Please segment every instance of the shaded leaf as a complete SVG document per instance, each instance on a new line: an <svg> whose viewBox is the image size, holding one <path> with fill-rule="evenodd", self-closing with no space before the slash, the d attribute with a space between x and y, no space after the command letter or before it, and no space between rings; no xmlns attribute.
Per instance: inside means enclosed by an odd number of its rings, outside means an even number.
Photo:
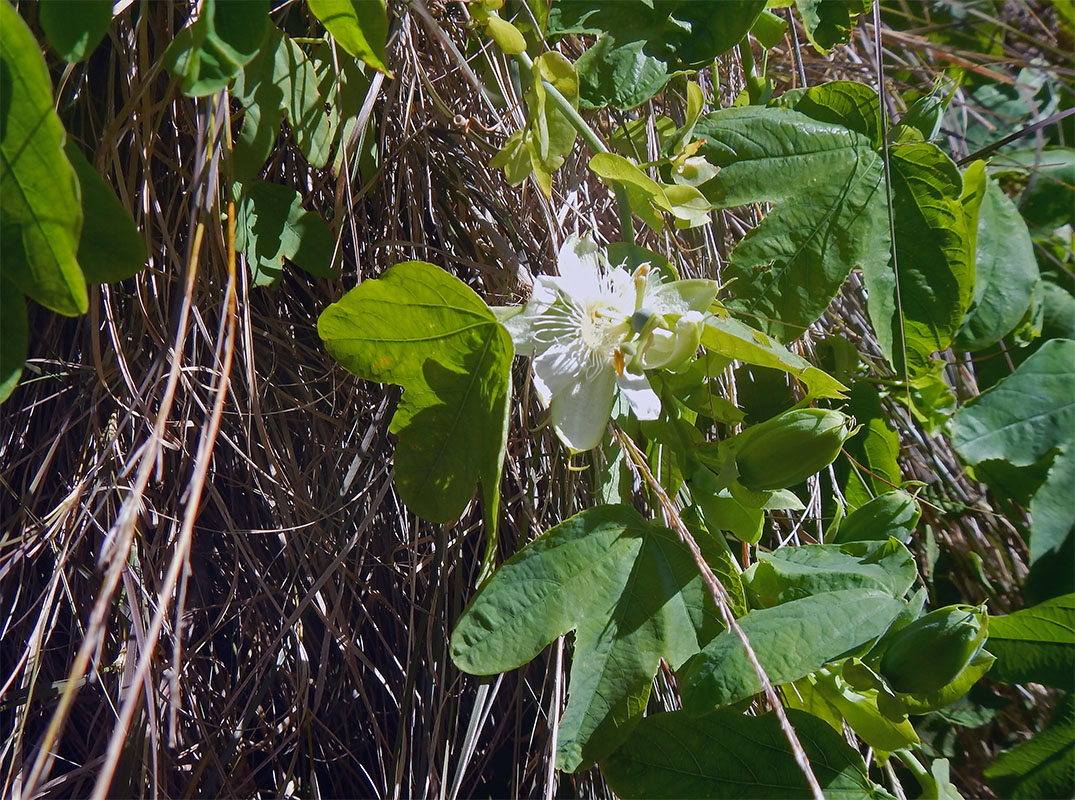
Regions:
<svg viewBox="0 0 1075 800"><path fill-rule="evenodd" d="M1024 800L1037 800L1041 798L1061 798L1075 796L1075 695L1068 694L1060 699L1047 726L1031 739L1000 755L995 763L984 771L990 786L1002 797Z"/></svg>
<svg viewBox="0 0 1075 800"><path fill-rule="evenodd" d="M989 617L988 649L998 658L989 675L991 679L1007 683L1020 683L1035 682L1072 691L1075 680L1075 595L1068 594L1007 615Z"/></svg>
<svg viewBox="0 0 1075 800"><path fill-rule="evenodd" d="M404 502L418 515L432 522L448 523L456 519L473 496L475 482L481 483L489 532L496 518L500 473L506 441L510 372L513 349L510 337L483 301L469 287L445 271L426 262L406 262L390 268L378 279L365 281L320 314L317 329L330 354L348 370L365 379L400 385L405 389L389 430L400 437L395 454L395 479Z"/></svg>
<svg viewBox="0 0 1075 800"><path fill-rule="evenodd" d="M773 712L754 718L729 710L720 710L699 719L683 711L655 714L645 718L625 744L602 763L602 772L614 792L624 798L733 798L767 800L810 797L810 790ZM801 711L789 709L786 713L810 761L814 773L828 800L891 797L870 781L862 757L824 721Z"/></svg>
<svg viewBox="0 0 1075 800"><path fill-rule="evenodd" d="M66 133L53 107L52 85L45 62L34 36L7 0L0 1L0 97L4 98L0 118L0 249L3 253L3 275L22 292L56 312L71 316L83 313L88 309L87 287L76 256L83 221L77 175L63 151Z"/></svg>
<svg viewBox="0 0 1075 800"><path fill-rule="evenodd" d="M827 52L837 45L849 41L855 17L867 12L871 6L871 0L795 0L795 4L802 20L809 39L820 52Z"/></svg>
<svg viewBox="0 0 1075 800"><path fill-rule="evenodd" d="M52 48L68 62L77 62L90 55L106 33L112 19L113 0L39 0L39 21Z"/></svg>
<svg viewBox="0 0 1075 800"><path fill-rule="evenodd" d="M8 280L5 275L0 275L0 403L4 402L12 393L19 381L28 351L28 322L26 304L23 293Z"/></svg>
<svg viewBox="0 0 1075 800"><path fill-rule="evenodd" d="M868 589L847 589L797 599L769 608L751 611L739 621L767 675L774 684L794 682L830 662L845 656L880 636L905 605L887 593ZM693 713L699 713L749 697L761 691L761 686L739 639L729 630L718 635L678 671L684 704Z"/></svg>
<svg viewBox="0 0 1075 800"><path fill-rule="evenodd" d="M177 34L164 53L164 67L182 80L181 89L186 96L197 97L209 95L226 88L239 73L242 67L255 57L264 38L268 25L269 0L246 0L242 2L228 2L224 0L203 0L198 18Z"/></svg>
<svg viewBox="0 0 1075 800"><path fill-rule="evenodd" d="M313 275L325 277L337 277L331 263L336 239L325 222L317 213L303 210L299 193L288 187L263 181L256 181L242 185L242 193L237 209L236 248L245 252L252 269L254 286L274 285L280 277L285 258Z"/></svg>
<svg viewBox="0 0 1075 800"><path fill-rule="evenodd" d="M315 15L344 50L391 78L393 76L387 65L386 49L388 33L388 18L384 0L306 0L311 12Z"/></svg>
<svg viewBox="0 0 1075 800"><path fill-rule="evenodd" d="M883 407L876 387L866 381L860 381L853 384L850 390L848 411L862 427L859 434L844 444L845 458L837 461L838 474L848 474L842 490L846 499L853 506L863 505L872 497L887 491L894 485L900 485L902 478L897 458L900 448L899 436ZM857 463L857 467L851 464L852 457Z"/></svg>
<svg viewBox="0 0 1075 800"><path fill-rule="evenodd" d="M289 36L270 25L270 30L257 56L242 69L234 88L234 93L246 109L242 127L233 147L233 174L238 181L246 181L255 177L269 156L280 129L281 113L285 114L299 148L311 166L319 168L325 166L329 158L334 131L331 119L325 108L325 99L320 95L315 65Z"/></svg>
<svg viewBox="0 0 1075 800"><path fill-rule="evenodd" d="M630 506L601 506L584 511L549 530L502 565L469 604L451 636L451 656L458 668L473 674L488 675L512 669L531 660L557 636L576 630L567 706L560 724L557 766L573 772L609 755L627 736L643 714L660 658L677 667L720 629L716 611L690 554L671 531L647 522Z"/></svg>
<svg viewBox="0 0 1075 800"><path fill-rule="evenodd" d="M1018 209L993 180L988 180L978 219L974 299L955 337L955 345L964 350L979 350L1000 340L1018 326L1030 306L1035 288L1040 279L1029 231Z"/></svg>
<svg viewBox="0 0 1075 800"><path fill-rule="evenodd" d="M96 172L78 147L68 140L65 152L79 179L84 222L81 230L78 248L78 259L88 283L107 283L125 279L138 273L145 265L148 255L144 240L127 211L105 179Z"/></svg>

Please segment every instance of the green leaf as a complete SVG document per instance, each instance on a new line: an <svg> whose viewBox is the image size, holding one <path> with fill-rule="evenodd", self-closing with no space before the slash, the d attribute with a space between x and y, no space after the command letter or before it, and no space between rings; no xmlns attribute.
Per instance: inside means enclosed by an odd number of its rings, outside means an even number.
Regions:
<svg viewBox="0 0 1075 800"><path fill-rule="evenodd" d="M1002 459L1017 467L1026 467L1034 464L1055 449L1059 449L1046 481L1031 500L1031 506L1037 513L1033 519L1030 545L1032 565L1048 554L1058 554L1072 535L1071 496L1070 487L1075 468L1075 449L1072 445L1071 432L1075 427L1075 340L1055 339L1046 342L1009 376L965 405L954 417L951 432L952 444L963 459L972 465L992 459Z"/></svg>
<svg viewBox="0 0 1075 800"><path fill-rule="evenodd" d="M1075 484L1075 443L1069 443L1058 451L1050 467L1045 480L1032 497L1030 505L1031 527L1030 556L1032 564L1041 564L1044 556L1055 556L1062 562L1070 562L1070 558L1063 555L1075 533L1075 519L1073 515L1072 488ZM1061 564L1050 565L1050 569L1057 569L1062 587L1072 588L1072 571Z"/></svg>
<svg viewBox="0 0 1075 800"><path fill-rule="evenodd" d="M510 337L483 301L469 287L445 271L425 262L404 262L389 269L378 279L365 281L320 314L318 331L330 354L348 370L365 379L400 385L405 389L389 430L400 437L395 454L395 479L404 502L418 515L432 522L445 523L455 520L473 496L475 482L481 482L487 518L495 522L501 468L506 442L510 371L513 349Z"/></svg>
<svg viewBox="0 0 1075 800"><path fill-rule="evenodd" d="M797 599L769 608L752 611L740 619L740 624L767 675L774 684L794 682L830 662L845 656L880 636L905 605L888 593L869 589L847 589ZM761 691L761 686L737 635L724 630L678 671L684 706L695 714L750 697Z"/></svg>
<svg viewBox="0 0 1075 800"><path fill-rule="evenodd" d="M227 87L240 71L258 52L268 27L269 0L246 0L242 2L230 2L226 0L203 0L200 13L194 23L179 32L164 53L164 67L182 80L181 89L186 96L199 97L213 94Z"/></svg>
<svg viewBox="0 0 1075 800"><path fill-rule="evenodd" d="M1033 176L1020 197L1018 205L1022 215L1030 225L1048 230L1075 223L1072 210L1075 205L1075 149L1068 147L1048 147L1040 150L1036 148L1006 153L995 158L991 168L1001 175L1013 173Z"/></svg>
<svg viewBox="0 0 1075 800"><path fill-rule="evenodd" d="M299 193L288 187L263 181L255 181L244 185L237 209L236 247L245 253L252 269L253 285L258 286L274 285L280 278L285 258L311 274L323 277L337 277L331 263L336 240L325 222L317 213L303 210Z"/></svg>
<svg viewBox="0 0 1075 800"><path fill-rule="evenodd" d="M501 18L495 8L487 8L485 4L479 2L471 7L471 15L475 22L484 26L489 35L504 53L514 55L524 52L526 48L526 41L521 31L510 22Z"/></svg>
<svg viewBox="0 0 1075 800"><path fill-rule="evenodd" d="M878 691L874 689L855 690L828 669L819 672L796 683L793 690L784 693L792 707L802 707L796 695L806 692L813 692L822 700L830 704L839 718L843 718L861 739L874 749L888 752L919 744L920 740L909 720L894 721L887 718L879 710L877 704Z"/></svg>
<svg viewBox="0 0 1075 800"><path fill-rule="evenodd" d="M270 30L257 56L242 69L233 91L246 110L242 127L233 149L233 174L237 181L249 181L258 174L270 154L280 129L281 112L285 114L300 149L312 167L323 168L329 159L334 131L330 116L325 112L325 100L319 92L315 65L289 36L270 25Z"/></svg>
<svg viewBox="0 0 1075 800"><path fill-rule="evenodd" d="M717 209L762 202L774 204L763 221L734 248L724 277L733 279L728 307L754 317L759 327L781 340L795 339L823 313L853 267L876 269L888 260L889 226L884 200L883 163L868 137L837 124L820 122L794 110L750 106L723 110L701 117L694 133L705 141L699 153L722 170L700 188Z"/></svg>
<svg viewBox="0 0 1075 800"><path fill-rule="evenodd" d="M869 541L886 540L891 537L903 543L908 542L921 516L921 511L914 497L900 490L894 490L881 494L857 508L841 522L832 542L839 544L856 541Z"/></svg>
<svg viewBox="0 0 1075 800"><path fill-rule="evenodd" d="M1000 755L995 763L986 769L984 774L990 786L1002 797L1018 800L1037 800L1041 798L1061 798L1075 796L1075 695L1068 694L1060 699L1048 725L1031 739Z"/></svg>
<svg viewBox="0 0 1075 800"><path fill-rule="evenodd" d="M306 0L311 12L315 15L344 50L389 77L393 76L387 65L386 49L388 34L388 18L384 0Z"/></svg>
<svg viewBox="0 0 1075 800"><path fill-rule="evenodd" d="M874 148L880 147L882 138L879 100L875 89L858 82L837 80L807 88L800 91L787 92L770 102L769 106L789 108L818 121L838 125L866 136Z"/></svg>
<svg viewBox="0 0 1075 800"><path fill-rule="evenodd" d="M1031 303L1035 288L1040 279L1030 234L1019 211L994 180L988 180L979 214L977 236L975 291L973 300L953 343L962 350L979 350L997 342L1019 325Z"/></svg>
<svg viewBox="0 0 1075 800"><path fill-rule="evenodd" d="M63 152L66 134L53 106L52 85L44 59L33 35L7 0L0 1L0 85L3 107L0 111L0 249L3 253L3 273L19 290L52 310L72 317L88 310L88 295L85 280L76 258L82 218L77 175Z"/></svg>
<svg viewBox="0 0 1075 800"><path fill-rule="evenodd" d="M849 41L855 17L867 12L871 6L871 0L795 0L795 4L802 20L809 39L820 52L827 53L835 46Z"/></svg>
<svg viewBox="0 0 1075 800"><path fill-rule="evenodd" d="M824 372L760 332L736 320L718 317L708 317L702 337L702 345L709 350L725 357L764 367L782 370L801 381L811 397L842 397L847 388Z"/></svg>
<svg viewBox="0 0 1075 800"><path fill-rule="evenodd" d="M1004 683L1040 683L1072 691L1075 678L1075 595L1068 594L1007 615L989 617L987 648L998 658L988 677Z"/></svg>
<svg viewBox="0 0 1075 800"><path fill-rule="evenodd" d="M580 105L586 108L596 108L611 105L622 110L628 110L636 107L648 100L661 90L671 77L666 63L644 53L645 41L631 41L621 44L609 34L600 37L594 46L585 51L574 65L579 77Z"/></svg>
<svg viewBox="0 0 1075 800"><path fill-rule="evenodd" d="M848 411L862 427L859 434L844 443L846 458L837 461L838 474L848 474L843 489L845 497L850 504L857 507L863 505L872 497L888 491L892 485L900 485L902 478L897 458L900 448L899 436L883 407L876 387L867 381L858 381L851 386ZM851 458L856 461L858 466L851 465Z"/></svg>
<svg viewBox="0 0 1075 800"><path fill-rule="evenodd" d="M26 303L22 292L9 281L5 275L0 274L0 403L4 402L13 392L19 381L28 351L28 323Z"/></svg>
<svg viewBox="0 0 1075 800"><path fill-rule="evenodd" d="M550 7L548 33L551 37L574 33L608 33L621 43L644 41L646 53L667 63L670 71L683 68L696 68L709 65L717 56L735 46L748 33L765 6L765 0L723 0L718 5L706 0L559 0Z"/></svg>
<svg viewBox="0 0 1075 800"><path fill-rule="evenodd" d="M604 777L617 796L633 798L730 798L766 800L810 797L810 790L773 712L754 718L727 709L698 718L682 711L651 715L642 721L626 743L601 764ZM863 758L823 720L791 708L786 713L806 753L812 769L828 800L850 800L891 797L870 781Z"/></svg>
<svg viewBox="0 0 1075 800"><path fill-rule="evenodd" d="M963 180L954 163L933 144L919 143L893 147L890 151L897 278L891 263L869 262L862 271L868 294L867 309L883 353L899 373L906 366L912 378L930 371L933 352L947 349L973 297L974 269L972 242L973 225L968 224L968 215L962 203Z"/></svg>
<svg viewBox="0 0 1075 800"><path fill-rule="evenodd" d="M451 636L451 657L459 668L471 674L488 675L513 669L533 659L548 643L572 630L576 631L568 691L570 698L559 728L558 768L574 772L608 756L627 736L643 714L660 658L677 667L720 629L716 610L689 553L672 532L650 523L629 506L602 506L586 510L549 530L502 565L469 604Z"/></svg>
<svg viewBox="0 0 1075 800"><path fill-rule="evenodd" d="M637 161L645 161L648 156L648 125L651 118L646 117L628 121L616 129L608 138L609 145L621 154ZM652 118L654 128L656 133L658 147L676 132L676 123L664 115L659 115Z"/></svg>
<svg viewBox="0 0 1075 800"><path fill-rule="evenodd" d="M148 256L145 243L126 208L122 205L110 185L93 168L76 144L68 141L65 152L78 177L80 185L81 203L84 220L78 246L78 259L88 283L107 283L122 280L137 274L145 265Z"/></svg>
<svg viewBox="0 0 1075 800"><path fill-rule="evenodd" d="M112 0L39 0L39 21L52 48L68 62L78 62L91 54L107 31L112 19Z"/></svg>
<svg viewBox="0 0 1075 800"><path fill-rule="evenodd" d="M886 593L893 597L902 597L917 577L917 569L913 556L897 539L887 538L883 541L865 541L836 544L784 547L770 553L759 553L759 561L752 565L744 577L748 589L768 607L809 596L847 589L868 589Z"/></svg>

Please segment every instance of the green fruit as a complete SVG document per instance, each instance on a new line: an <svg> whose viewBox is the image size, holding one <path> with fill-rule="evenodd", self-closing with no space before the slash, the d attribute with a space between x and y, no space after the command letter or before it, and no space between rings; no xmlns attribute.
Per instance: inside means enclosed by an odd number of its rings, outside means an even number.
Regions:
<svg viewBox="0 0 1075 800"><path fill-rule="evenodd" d="M800 409L787 412L749 429L744 435L735 455L740 484L750 489L760 491L785 488L796 485L833 462L840 452L843 442L854 433L853 419L840 412L822 409Z"/></svg>
<svg viewBox="0 0 1075 800"><path fill-rule="evenodd" d="M933 611L897 631L884 653L878 670L895 692L910 694L925 694L937 691L957 678L979 653L985 643L987 632L987 615L979 608L963 605L953 605Z"/></svg>
<svg viewBox="0 0 1075 800"><path fill-rule="evenodd" d="M884 493L864 504L849 515L840 525L833 542L840 544L856 541L873 540L884 540L891 536L906 544L921 515L921 511L914 497L903 491L897 490Z"/></svg>

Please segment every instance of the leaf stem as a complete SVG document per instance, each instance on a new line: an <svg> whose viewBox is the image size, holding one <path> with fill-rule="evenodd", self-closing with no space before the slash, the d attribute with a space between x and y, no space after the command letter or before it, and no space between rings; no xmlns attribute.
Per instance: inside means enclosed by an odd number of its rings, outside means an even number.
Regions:
<svg viewBox="0 0 1075 800"><path fill-rule="evenodd" d="M578 134L595 153L609 153L609 149L598 135L581 116L577 110L551 82L542 79L542 83L547 95L575 129ZM621 185L615 183L614 187L622 240L634 243L635 235L632 213L626 191ZM529 71L533 69L533 61L525 51L516 56Z"/></svg>

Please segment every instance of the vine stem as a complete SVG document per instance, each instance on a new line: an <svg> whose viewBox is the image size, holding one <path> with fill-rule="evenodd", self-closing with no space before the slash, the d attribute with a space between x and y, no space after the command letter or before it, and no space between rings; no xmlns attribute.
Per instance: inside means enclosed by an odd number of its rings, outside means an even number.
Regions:
<svg viewBox="0 0 1075 800"><path fill-rule="evenodd" d="M571 124L579 135L595 153L610 153L610 149L583 118L567 98L549 81L542 79L542 84L548 97ZM626 191L621 185L615 183L614 188L622 240L634 243L635 235L632 213ZM515 57L529 70L533 70L533 61L525 51Z"/></svg>
<svg viewBox="0 0 1075 800"><path fill-rule="evenodd" d="M688 549L716 605L727 628L733 632L743 646L754 672L762 686L762 690L777 716L782 731L788 742L797 765L807 781L814 800L825 800L824 794L794 729L787 717L785 710L745 633L733 614L729 595L703 556L695 539L675 508L664 488L653 474L644 456L632 440L613 423L612 433L628 455L635 470L640 473L657 497L665 519Z"/></svg>

